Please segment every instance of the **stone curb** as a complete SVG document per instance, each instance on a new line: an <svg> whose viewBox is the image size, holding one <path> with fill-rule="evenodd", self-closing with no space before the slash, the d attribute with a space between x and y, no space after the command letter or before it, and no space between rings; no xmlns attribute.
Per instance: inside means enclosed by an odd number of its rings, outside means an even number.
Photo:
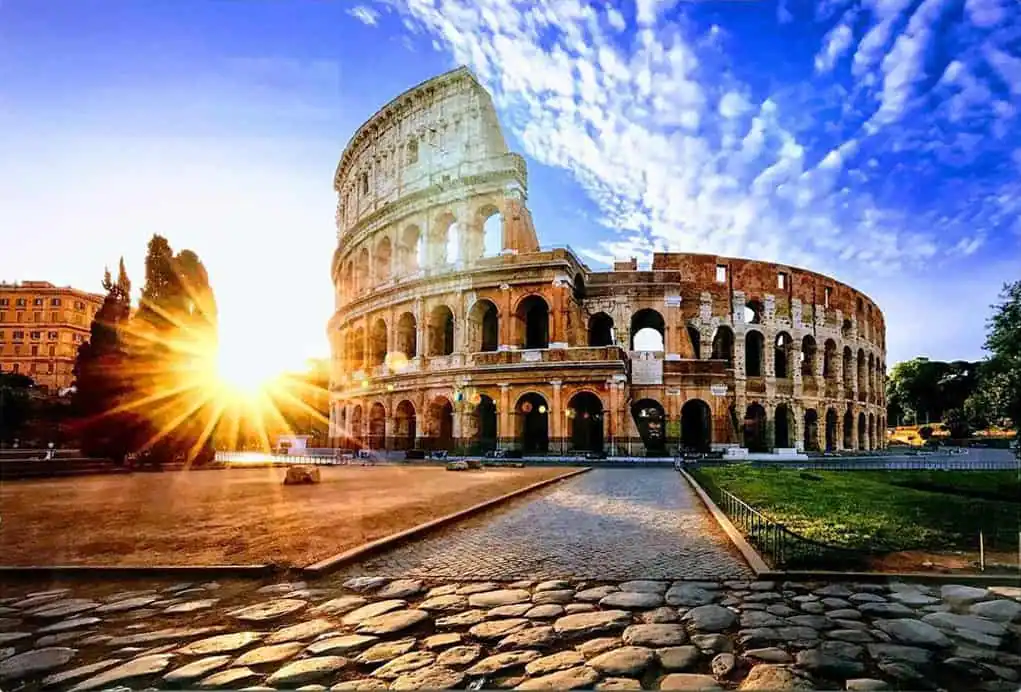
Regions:
<svg viewBox="0 0 1021 692"><path fill-rule="evenodd" d="M581 468L526 486L467 508L358 546L349 550L332 556L313 564L297 570L309 577L322 576L371 553L394 547L398 543L405 541L447 524L458 521L512 499L554 483L591 471L591 468Z"/></svg>
<svg viewBox="0 0 1021 692"><path fill-rule="evenodd" d="M272 564L240 565L156 565L152 566L138 565L67 565L45 566L0 566L0 581L20 579L38 580L43 579L108 577L121 578L197 578L230 577L255 578L267 576L284 570Z"/></svg>
<svg viewBox="0 0 1021 692"><path fill-rule="evenodd" d="M718 524L742 555L745 560L758 577L765 573L770 571L768 566L760 555L747 541L741 533L690 474L680 469L680 473L694 490Z"/></svg>

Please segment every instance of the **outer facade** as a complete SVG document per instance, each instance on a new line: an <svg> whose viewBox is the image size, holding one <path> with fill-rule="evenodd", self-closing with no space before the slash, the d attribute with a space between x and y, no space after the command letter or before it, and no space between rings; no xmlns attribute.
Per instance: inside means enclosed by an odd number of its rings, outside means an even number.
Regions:
<svg viewBox="0 0 1021 692"><path fill-rule="evenodd" d="M657 252L649 269L640 270L634 260L617 263L612 271L593 272L568 248L540 249L527 205L527 176L524 160L507 149L490 96L467 70L460 67L399 95L359 129L346 148L336 173L338 244L331 267L337 308L327 327L332 349L330 431L333 444L361 444L376 448L518 448L531 453L601 450L614 454L672 453L679 447L743 446L757 452L779 447L815 450L874 449L885 444L885 326L881 310L863 294L828 277L790 266L708 255Z"/></svg>
<svg viewBox="0 0 1021 692"><path fill-rule="evenodd" d="M0 372L17 372L28 376L52 394L71 386L74 380L73 368L79 346L89 339L92 320L102 304L104 297L68 287L59 287L45 281L26 281L19 284L0 283Z"/></svg>

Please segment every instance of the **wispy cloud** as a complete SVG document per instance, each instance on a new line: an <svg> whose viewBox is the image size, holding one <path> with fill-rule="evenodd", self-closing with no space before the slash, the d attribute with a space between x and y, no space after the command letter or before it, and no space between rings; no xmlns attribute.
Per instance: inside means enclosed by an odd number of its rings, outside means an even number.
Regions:
<svg viewBox="0 0 1021 692"><path fill-rule="evenodd" d="M376 26L379 18L379 12L372 8L364 5L358 5L348 10L348 14L368 26Z"/></svg>

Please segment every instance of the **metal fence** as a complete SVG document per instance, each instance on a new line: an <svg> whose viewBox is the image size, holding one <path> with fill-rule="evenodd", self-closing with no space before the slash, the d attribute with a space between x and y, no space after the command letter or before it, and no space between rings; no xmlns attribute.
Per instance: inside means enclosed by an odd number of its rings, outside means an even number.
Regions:
<svg viewBox="0 0 1021 692"><path fill-rule="evenodd" d="M817 470L851 471L872 470L944 470L948 471L1017 470L1021 462L1015 459L969 459L904 457L880 459L856 458L841 459L811 458L807 460L789 461L751 460L754 466L775 466Z"/></svg>
<svg viewBox="0 0 1021 692"><path fill-rule="evenodd" d="M357 463L363 460L357 459L346 460L337 456L317 455L287 455L270 453L229 451L218 451L215 455L215 462L240 465L247 463L273 463L315 465L341 465L346 462Z"/></svg>

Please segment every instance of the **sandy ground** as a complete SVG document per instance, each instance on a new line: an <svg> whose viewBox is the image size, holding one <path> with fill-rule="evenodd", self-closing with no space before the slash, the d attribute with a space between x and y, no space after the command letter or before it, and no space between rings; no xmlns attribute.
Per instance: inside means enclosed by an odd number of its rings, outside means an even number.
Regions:
<svg viewBox="0 0 1021 692"><path fill-rule="evenodd" d="M541 480L564 474L572 469L558 468L488 469L480 471L449 472L442 468L344 467L322 469L322 483L314 486L282 486L285 468L268 468L156 473L0 483L0 565L177 565L274 563L289 566L305 566L368 541L383 537Z"/></svg>

